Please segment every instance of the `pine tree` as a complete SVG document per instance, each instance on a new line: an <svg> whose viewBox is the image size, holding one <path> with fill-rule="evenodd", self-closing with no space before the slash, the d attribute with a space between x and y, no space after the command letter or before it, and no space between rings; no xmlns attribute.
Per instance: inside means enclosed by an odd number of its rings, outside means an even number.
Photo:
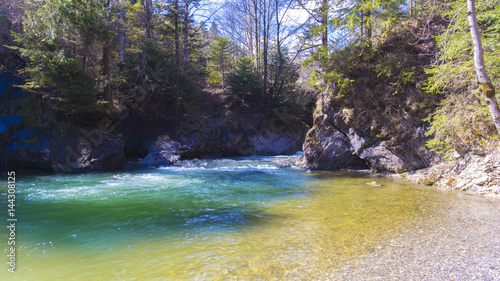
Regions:
<svg viewBox="0 0 500 281"><path fill-rule="evenodd" d="M230 56L229 52L230 46L230 42L228 38L222 37L217 37L213 43L210 51L211 55L211 59L213 63L214 68L210 69L220 72L221 76L221 85L224 90L226 86L226 76L228 72L230 63Z"/></svg>
<svg viewBox="0 0 500 281"><path fill-rule="evenodd" d="M259 81L257 75L253 70L253 63L250 57L246 56L238 59L236 67L234 71L228 78L228 84L230 88L233 95L233 100L238 104L245 104L245 96L252 93L257 93L259 89Z"/></svg>

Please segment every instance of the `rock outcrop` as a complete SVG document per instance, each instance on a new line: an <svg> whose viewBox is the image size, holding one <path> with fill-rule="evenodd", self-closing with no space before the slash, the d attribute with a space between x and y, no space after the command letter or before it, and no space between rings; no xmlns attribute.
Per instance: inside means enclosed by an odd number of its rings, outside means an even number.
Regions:
<svg viewBox="0 0 500 281"><path fill-rule="evenodd" d="M373 122L366 122L366 119L355 121L354 110L345 109L335 110L330 105L332 101L326 98L319 100L314 116L314 126L308 133L303 147L304 153L298 164L307 168L330 170L336 170L348 168L355 169L369 168L375 171L384 171L397 172L410 171L427 167L434 155L425 148L425 138L422 127L417 127L408 120L397 120L406 131L397 137L388 136Z"/></svg>
<svg viewBox="0 0 500 281"><path fill-rule="evenodd" d="M429 21L411 20L397 27L372 48L365 48L362 44L348 46L330 55L322 70L324 74L323 89L316 106L313 128L308 133L304 147L304 155L300 162L302 166L309 168L335 170L345 168L370 168L375 171L403 172L424 168L430 164L434 155L425 148L425 118L432 114L439 103L439 96L430 95L423 90L423 81L427 81L428 76L424 70L432 61L433 54L439 50L433 36L421 37L423 30L430 35L438 35L447 24L441 17L434 17Z"/></svg>
<svg viewBox="0 0 500 281"><path fill-rule="evenodd" d="M14 124L6 122L2 122L2 131L0 134L0 154L5 158L8 165L7 169L30 169L65 173L80 172L115 170L123 167L125 160L125 156L119 136L114 132L96 129L62 129L56 133L50 133L41 134L24 123L21 117L21 121ZM4 120L12 121L11 117Z"/></svg>
<svg viewBox="0 0 500 281"><path fill-rule="evenodd" d="M200 125L198 129L189 130L180 138L180 142L185 143L188 147L186 151L182 153L182 157L188 159L206 157L224 157L239 156L262 155L290 155L301 149L308 129L307 125L298 120L283 122L272 119L260 128L242 125L238 120L216 124L210 124Z"/></svg>
<svg viewBox="0 0 500 281"><path fill-rule="evenodd" d="M150 141L147 146L148 153L145 157L138 161L138 164L144 166L150 166L155 167L169 165L177 165L181 159L181 154L188 148L184 145L182 145L178 142L173 140L166 136L158 136L154 141Z"/></svg>
<svg viewBox="0 0 500 281"><path fill-rule="evenodd" d="M452 161L447 161L439 163L428 168L417 171L413 173L399 175L406 179L426 185L430 185L463 191L474 194L488 194L500 196L500 149L496 148L486 153L481 153L469 152L462 158Z"/></svg>

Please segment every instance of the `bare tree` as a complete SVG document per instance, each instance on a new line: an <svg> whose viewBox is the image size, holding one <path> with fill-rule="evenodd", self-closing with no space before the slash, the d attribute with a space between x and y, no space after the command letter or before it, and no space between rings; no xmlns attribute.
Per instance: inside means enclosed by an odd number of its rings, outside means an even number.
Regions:
<svg viewBox="0 0 500 281"><path fill-rule="evenodd" d="M188 61L189 57L188 58L189 43L190 21L193 14L192 8L196 5L198 4L198 0L184 0L184 3L182 11L183 31L183 62L185 65Z"/></svg>
<svg viewBox="0 0 500 281"><path fill-rule="evenodd" d="M177 115L178 113L181 101L180 100L179 89L180 63L180 52L179 31L180 31L179 26L179 2L178 0L174 0L173 12L174 18L174 33L175 55L175 68L176 72L175 77L175 89L176 101L175 114Z"/></svg>
<svg viewBox="0 0 500 281"><path fill-rule="evenodd" d="M474 50L474 57L475 69L477 74L478 80L482 87L483 94L485 95L486 101L489 107L490 112L498 133L500 134L500 111L496 97L495 89L488 75L487 75L483 57L483 51L477 19L476 17L475 0L467 0L468 11L467 12L471 34Z"/></svg>
<svg viewBox="0 0 500 281"><path fill-rule="evenodd" d="M110 82L110 44L109 39L107 39L103 47L103 60L102 58L103 66L103 75L105 78L105 82L104 86L103 95L105 99L108 103L109 108L113 108L113 99L111 87ZM107 6L109 10L111 7L111 0L107 0ZM85 63L85 55L83 63Z"/></svg>

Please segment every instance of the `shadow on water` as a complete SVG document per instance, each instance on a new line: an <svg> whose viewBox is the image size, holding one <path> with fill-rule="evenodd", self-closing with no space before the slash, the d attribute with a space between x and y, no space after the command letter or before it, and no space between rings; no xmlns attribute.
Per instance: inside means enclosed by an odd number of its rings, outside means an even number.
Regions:
<svg viewBox="0 0 500 281"><path fill-rule="evenodd" d="M131 244L135 240L140 241L161 239L165 240L182 232L195 233L216 232L220 233L229 232L246 227L264 224L269 220L273 220L272 215L251 207L213 207L197 209L171 208L167 210L157 210L153 213L140 213L138 207L130 208L128 213L122 210L111 210L104 207L95 207L91 209L85 209L84 206L68 208L63 207L39 213L39 216L24 220L24 224L19 228L20 232L28 232L34 235L29 240L40 241L57 241L61 245L88 244L97 249L119 244L124 240ZM64 214L56 215L63 212Z"/></svg>

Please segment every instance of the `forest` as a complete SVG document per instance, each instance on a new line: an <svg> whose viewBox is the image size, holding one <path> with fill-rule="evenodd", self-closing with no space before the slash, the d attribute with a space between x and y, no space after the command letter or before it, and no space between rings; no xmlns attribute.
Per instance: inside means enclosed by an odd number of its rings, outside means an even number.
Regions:
<svg viewBox="0 0 500 281"><path fill-rule="evenodd" d="M381 142L398 156L396 147L414 137L407 131L421 127L419 135L425 142L425 148L443 159L455 159L471 151L482 150L497 145L500 117L495 92L500 82L500 6L498 0L472 1L372 0L140 0L4 0L0 5L0 65L2 132L2 153L18 165L35 168L55 167L69 158L89 169L103 157L93 156L82 158L89 148L95 152L109 139L111 146L120 146L119 162L123 164L125 158L142 158L152 151L147 147L153 141L174 139L183 148L175 150L184 158L257 154L281 154L275 150L259 150L249 141L242 141L231 149L214 138L244 139L276 128L273 120L300 133L310 147L323 144L318 139L323 131L316 131L322 114L345 122L332 121L342 134L349 135L349 125L360 138ZM349 159L344 166L378 168L360 156L365 163L358 165ZM475 27L479 48L471 36L471 26ZM306 153L306 167L317 156ZM335 169L340 167L311 164L317 168ZM56 150L66 150L66 155L57 155ZM413 168L428 166L427 160ZM242 146L254 147L249 153Z"/></svg>

